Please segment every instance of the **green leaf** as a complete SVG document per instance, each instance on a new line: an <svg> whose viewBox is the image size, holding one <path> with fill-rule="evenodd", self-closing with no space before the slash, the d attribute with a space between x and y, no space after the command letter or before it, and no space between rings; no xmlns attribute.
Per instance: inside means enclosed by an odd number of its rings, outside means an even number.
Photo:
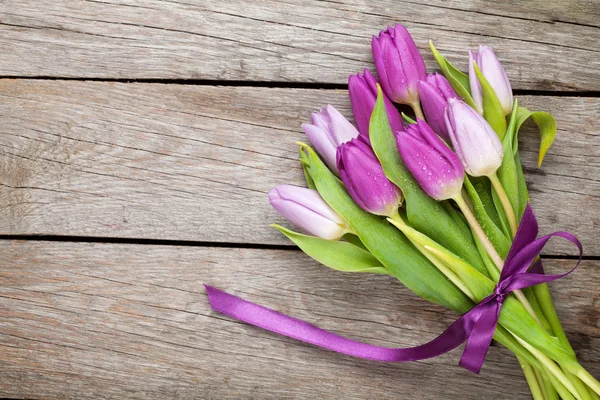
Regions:
<svg viewBox="0 0 600 400"><path fill-rule="evenodd" d="M507 129L506 120L499 100L494 90L482 73L476 63L474 61L474 69L482 90L482 94L483 116L497 134L501 141L504 137Z"/></svg>
<svg viewBox="0 0 600 400"><path fill-rule="evenodd" d="M492 190L492 196L494 207L499 217L501 224L500 226L503 231L505 236L508 238L512 237L512 231L511 233L510 223L503 207L502 203L495 190Z"/></svg>
<svg viewBox="0 0 600 400"><path fill-rule="evenodd" d="M468 290L474 297L474 301L479 302L489 295L494 289L494 282L489 278L471 266L459 257L427 236L405 224L401 219L398 220L390 219L390 222L403 232L411 241L423 247L425 251L429 252L443 264L458 276L468 289Z"/></svg>
<svg viewBox="0 0 600 400"><path fill-rule="evenodd" d="M526 206L529 201L529 196L520 158L518 151L514 157L518 180L519 209L514 211L518 214L517 215L518 220L520 221L524 213Z"/></svg>
<svg viewBox="0 0 600 400"><path fill-rule="evenodd" d="M547 333L543 327L535 320L531 316L517 299L511 294L505 298L500 314L499 321L506 329L515 334L532 346L536 348L549 357L560 363L570 364L577 359L568 349L563 346L557 338Z"/></svg>
<svg viewBox="0 0 600 400"><path fill-rule="evenodd" d="M335 270L346 272L355 272L372 273L389 275L389 273L381 263L370 253L348 242L326 240L321 238L302 234L292 231L284 227L275 224L270 226L272 226L280 231L299 247L303 251L309 256L320 263Z"/></svg>
<svg viewBox="0 0 600 400"><path fill-rule="evenodd" d="M486 271L478 251L464 221L453 219L437 201L429 197L420 187L403 162L397 149L397 143L390 126L385 109L381 87L378 96L371 118L369 133L372 147L383 168L386 177L401 189L405 197L405 207L407 211L407 217L409 224L461 257L482 272Z"/></svg>
<svg viewBox="0 0 600 400"><path fill-rule="evenodd" d="M343 185L324 164L309 146L303 145L302 150L308 163L307 167L322 197L347 223L358 236L367 249L383 264L390 274L397 278L412 291L421 297L461 313L468 311L473 304L458 288L448 281L442 273L423 255L412 244L403 234L381 217L370 214L361 209L352 199Z"/></svg>
<svg viewBox="0 0 600 400"><path fill-rule="evenodd" d="M523 107L519 107L517 111L517 126L516 130L518 131L523 123L529 118L531 117L538 127L540 131L541 140L538 158L538 167L540 167L547 152L551 146L556 136L557 129L555 120L553 116L547 112L539 111L532 112ZM515 135L513 145L514 150L516 153L518 146L517 139L517 135Z"/></svg>
<svg viewBox="0 0 600 400"><path fill-rule="evenodd" d="M476 218L487 236L494 246L502 258L506 258L507 255L510 248L511 242L492 220L486 212L483 204L477 192L467 176L465 174L465 187L471 199Z"/></svg>
<svg viewBox="0 0 600 400"><path fill-rule="evenodd" d="M308 188L315 190L316 190L316 186L314 184L314 180L313 182L312 178L308 172L306 167L303 165L302 165L305 178Z"/></svg>
<svg viewBox="0 0 600 400"><path fill-rule="evenodd" d="M514 137L516 129L517 115L518 102L515 101L507 133L503 140L503 146L504 156L502 160L502 163L497 172L497 175L501 184L505 191L515 214L517 215L520 209L519 196L519 180L518 173L513 154L513 147ZM494 197L494 202L499 213L503 208L498 199Z"/></svg>
<svg viewBox="0 0 600 400"><path fill-rule="evenodd" d="M486 213L495 224L498 228L503 228L503 224L496 208L494 201L492 197L492 186L490 180L486 177L469 177L470 182L473 186L477 193ZM503 231L508 238L510 234L510 230L507 226L507 230Z"/></svg>
<svg viewBox="0 0 600 400"><path fill-rule="evenodd" d="M434 46L432 41L430 39L429 43L431 51L443 74L449 82L455 91L467 104L476 109L478 109L470 94L470 85L468 76L456 68L440 54Z"/></svg>
<svg viewBox="0 0 600 400"><path fill-rule="evenodd" d="M361 242L359 237L353 234L349 233L347 233L341 238L344 240L364 250L367 250L363 243Z"/></svg>
<svg viewBox="0 0 600 400"><path fill-rule="evenodd" d="M403 112L401 114L404 120L409 124L416 124L417 122L415 120L408 116Z"/></svg>
<svg viewBox="0 0 600 400"><path fill-rule="evenodd" d="M516 154L518 149L518 136L517 138L519 128L526 119L522 119L525 115L520 111L521 107L518 106L518 99L514 100L513 108L509 116L509 125L508 125L505 138L508 137L506 140L510 140L512 149L514 154Z"/></svg>
<svg viewBox="0 0 600 400"><path fill-rule="evenodd" d="M450 218L454 221L457 228L461 230L461 235L467 238L470 237L474 239L468 223L461 212L455 208L449 200L438 202L444 209Z"/></svg>
<svg viewBox="0 0 600 400"><path fill-rule="evenodd" d="M547 332L552 333L551 327L545 317L542 311L539 303L533 290L533 287L523 288L522 290L524 294L541 323L544 328Z"/></svg>

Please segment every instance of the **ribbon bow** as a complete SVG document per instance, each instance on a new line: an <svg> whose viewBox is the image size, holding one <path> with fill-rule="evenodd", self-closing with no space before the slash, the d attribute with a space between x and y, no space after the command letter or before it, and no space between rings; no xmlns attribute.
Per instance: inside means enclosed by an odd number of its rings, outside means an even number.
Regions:
<svg viewBox="0 0 600 400"><path fill-rule="evenodd" d="M479 373L492 340L504 299L513 291L559 279L573 272L578 266L582 256L582 245L576 237L567 232L557 232L536 239L539 229L533 210L528 204L497 284L492 293L451 325L438 337L423 345L407 348L385 348L351 340L324 330L304 321L290 317L273 310L242 299L210 286L205 285L211 307L216 311L245 322L282 335L341 353L361 358L380 361L395 362L415 361L434 357L450 351L467 341L459 365L475 373ZM579 260L573 269L564 274L554 275L545 275L539 260L529 268L547 242L554 236L565 238L575 244L579 250Z"/></svg>

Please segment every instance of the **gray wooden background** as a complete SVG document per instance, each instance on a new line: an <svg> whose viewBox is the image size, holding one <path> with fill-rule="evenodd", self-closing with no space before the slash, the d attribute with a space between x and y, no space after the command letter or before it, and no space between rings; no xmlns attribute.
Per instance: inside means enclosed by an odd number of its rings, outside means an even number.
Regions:
<svg viewBox="0 0 600 400"><path fill-rule="evenodd" d="M286 223L268 206L267 190L280 183L302 184L295 141L304 139L300 127L319 106L330 102L351 117L346 88L347 75L372 67L370 36L394 21L407 25L424 54L430 72L435 66L426 48L428 38L459 67L466 68L466 50L482 43L495 47L523 106L555 113L560 132L541 169L534 167L539 139L532 125L522 135L521 149L532 200L544 232L569 229L583 241L586 257L577 273L550 286L561 317L584 366L600 377L600 53L600 6L596 0L505 2L475 0L435 1L196 0L2 0L0 12L0 397L20 398L209 399L257 398L422 399L527 399L528 389L514 356L501 347L493 346L480 377L456 367L459 351L428 361L403 364L386 364L355 359L296 342L229 319L209 309L202 283L208 283L355 339L388 346L416 345L439 335L457 316L419 299L389 277L353 275L327 270L296 250L267 223ZM544 251L548 270L558 272L573 264L572 249L557 240Z"/></svg>

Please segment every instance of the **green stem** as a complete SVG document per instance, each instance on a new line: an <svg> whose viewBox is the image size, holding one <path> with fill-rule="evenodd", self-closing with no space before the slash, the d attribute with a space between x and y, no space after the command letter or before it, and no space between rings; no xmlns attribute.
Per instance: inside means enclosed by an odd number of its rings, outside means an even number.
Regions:
<svg viewBox="0 0 600 400"><path fill-rule="evenodd" d="M589 394L588 388L579 378L567 370L562 369L567 377L573 384L583 400L593 400L593 398L590 393Z"/></svg>
<svg viewBox="0 0 600 400"><path fill-rule="evenodd" d="M548 393L546 385L545 387L545 382L542 376L542 375L541 371L533 369L534 373L537 379L537 381L539 385L543 395L545 399L548 399L549 394Z"/></svg>
<svg viewBox="0 0 600 400"><path fill-rule="evenodd" d="M571 381L567 377L561 369L555 362L540 351L530 345L526 342L515 335L516 340L537 358L541 364L547 371L547 372L553 376L570 392L572 396L579 400L583 400L582 399ZM585 372L586 372L582 367L581 369Z"/></svg>
<svg viewBox="0 0 600 400"><path fill-rule="evenodd" d="M473 295L461 279L449 268L440 260L428 251L421 245L417 243L409 238L414 246L426 257L453 283L464 293L468 296L471 300L476 301ZM394 221L401 226L408 226L396 210L389 218Z"/></svg>
<svg viewBox="0 0 600 400"><path fill-rule="evenodd" d="M425 120L425 118L420 105L420 102L417 100L410 104L415 114L416 118L418 118L422 120Z"/></svg>
<svg viewBox="0 0 600 400"><path fill-rule="evenodd" d="M499 254L485 233L469 207L466 203L461 193L453 199L457 204L483 246L500 272L504 265L504 261ZM533 318L541 325L542 324L529 302L521 290L514 290L513 293Z"/></svg>
<svg viewBox="0 0 600 400"><path fill-rule="evenodd" d="M542 388L540 385L540 380L536 371L526 362L519 357L517 357L519 363L522 369L527 382L534 400L547 400L547 396L544 395Z"/></svg>
<svg viewBox="0 0 600 400"><path fill-rule="evenodd" d="M579 364L577 371L570 371L575 375L591 388L596 394L600 395L600 382L594 378L591 374L580 365Z"/></svg>
<svg viewBox="0 0 600 400"><path fill-rule="evenodd" d="M546 370L544 370L544 376L547 382L549 382L551 387L553 387L559 394L561 399L566 400L576 400L573 396L562 383Z"/></svg>
<svg viewBox="0 0 600 400"><path fill-rule="evenodd" d="M562 344L574 354L575 354L563 328L555 309L552 300L547 283L535 285L532 289L538 301L542 312L552 331L552 334L558 338Z"/></svg>
<svg viewBox="0 0 600 400"><path fill-rule="evenodd" d="M509 199L504 189L495 172L489 176L488 176L499 198L504 209L506 215L508 219L511 231L513 236L515 236L518 228L518 223L516 215L513 209Z"/></svg>
<svg viewBox="0 0 600 400"><path fill-rule="evenodd" d="M453 199L456 202L467 221L470 226L486 251L498 269L501 270L504 262L487 236L466 202L461 193Z"/></svg>
<svg viewBox="0 0 600 400"><path fill-rule="evenodd" d="M546 319L544 314L541 309L540 305L536 296L532 288L526 288L522 290L530 303L537 316L545 330L552 335L552 330L550 325Z"/></svg>
<svg viewBox="0 0 600 400"><path fill-rule="evenodd" d="M547 374L543 374L542 379L543 379L543 383L545 387L548 400L560 400L559 397L557 390L554 386L551 380L549 379Z"/></svg>
<svg viewBox="0 0 600 400"><path fill-rule="evenodd" d="M527 364L530 368L541 369L542 367L538 360L526 349L518 342L516 338L500 325L498 325L494 334L494 339L509 349L517 356L521 365ZM474 297L457 275L452 271L440 260L419 244L411 241L439 270L470 298L475 301ZM389 218L401 226L408 226L402 218L397 211ZM532 391L537 389L532 388ZM529 373L525 371L523 373ZM530 376L528 380L532 378Z"/></svg>

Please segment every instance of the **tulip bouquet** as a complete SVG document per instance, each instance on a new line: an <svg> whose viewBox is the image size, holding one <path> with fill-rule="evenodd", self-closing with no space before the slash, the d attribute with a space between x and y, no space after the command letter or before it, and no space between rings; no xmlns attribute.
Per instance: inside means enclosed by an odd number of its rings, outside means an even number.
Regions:
<svg viewBox="0 0 600 400"><path fill-rule="evenodd" d="M311 123L302 126L314 149L300 142L300 158L308 188L282 185L268 193L272 206L302 230L303 234L274 225L313 259L335 270L391 275L421 297L464 315L441 336L424 346L408 349L384 349L353 342L267 309L251 309L257 318L243 316L251 302L238 307L229 315L281 333L348 354L389 361L406 361L432 357L467 342L461 365L478 373L492 338L512 351L517 357L535 399L600 399L600 383L579 364L555 311L546 282L561 277L544 275L538 253L551 235L536 240L537 224L528 203L529 199L518 150L518 129L530 116L541 130L540 165L554 138L557 126L549 113L528 111L514 100L509 80L491 48L484 46L469 54L469 74L459 71L429 43L442 74L427 74L422 57L406 28L396 24L371 40L378 81L368 70L349 77L349 95L357 129L330 104L312 114ZM414 118L400 112L394 103L412 107ZM572 235L562 232L554 234L580 245Z"/></svg>

